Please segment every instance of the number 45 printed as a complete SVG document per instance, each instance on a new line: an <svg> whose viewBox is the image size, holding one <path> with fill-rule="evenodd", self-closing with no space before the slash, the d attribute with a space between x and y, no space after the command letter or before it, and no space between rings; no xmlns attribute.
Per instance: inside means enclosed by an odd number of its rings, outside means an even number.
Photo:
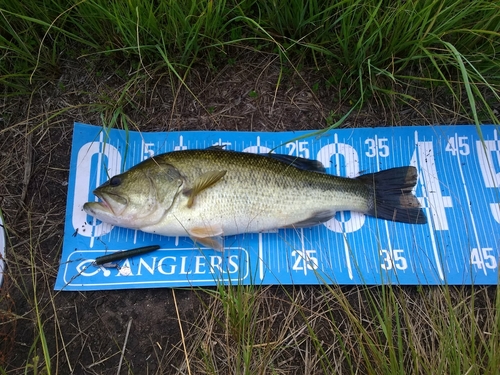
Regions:
<svg viewBox="0 0 500 375"><path fill-rule="evenodd" d="M473 248L471 252L471 264L476 266L479 269L487 268L488 269L497 269L497 261L495 257L492 253L493 253L493 248Z"/></svg>

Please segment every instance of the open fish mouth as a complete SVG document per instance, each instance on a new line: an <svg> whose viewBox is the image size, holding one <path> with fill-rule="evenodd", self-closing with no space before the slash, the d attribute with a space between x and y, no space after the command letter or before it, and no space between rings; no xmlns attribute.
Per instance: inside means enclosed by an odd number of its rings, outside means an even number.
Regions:
<svg viewBox="0 0 500 375"><path fill-rule="evenodd" d="M101 200L94 203L98 204L102 209L115 213L114 212L112 208L104 199L100 198Z"/></svg>
<svg viewBox="0 0 500 375"><path fill-rule="evenodd" d="M99 201L89 202L85 203L83 207L84 211L85 211L93 216L102 216L98 213L106 213L110 215L116 216L115 209L114 211L113 207L103 195L99 194L95 194L99 199Z"/></svg>
<svg viewBox="0 0 500 375"><path fill-rule="evenodd" d="M112 214L116 216L120 215L127 206L128 200L120 195L116 194L100 192L93 192L100 200L94 203L99 206L99 208Z"/></svg>
<svg viewBox="0 0 500 375"><path fill-rule="evenodd" d="M93 206L95 207L99 207L100 210L107 211L114 214L114 211L111 205L109 204L104 195L97 192L93 192L99 200L100 201L91 202L86 206L89 207Z"/></svg>
<svg viewBox="0 0 500 375"><path fill-rule="evenodd" d="M96 202L98 201L94 202L88 202L83 205L83 209L86 213L91 215L92 216L99 218L102 216L101 213L106 213L109 215L113 215L114 217L114 213L110 206L105 202L103 201Z"/></svg>

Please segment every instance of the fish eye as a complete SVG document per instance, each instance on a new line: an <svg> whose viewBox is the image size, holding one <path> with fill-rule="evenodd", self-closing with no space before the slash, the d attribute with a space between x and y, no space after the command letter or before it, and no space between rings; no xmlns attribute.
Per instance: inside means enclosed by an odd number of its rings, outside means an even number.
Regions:
<svg viewBox="0 0 500 375"><path fill-rule="evenodd" d="M119 176L115 176L111 178L109 182L110 186L115 187L120 185L121 183L121 178Z"/></svg>

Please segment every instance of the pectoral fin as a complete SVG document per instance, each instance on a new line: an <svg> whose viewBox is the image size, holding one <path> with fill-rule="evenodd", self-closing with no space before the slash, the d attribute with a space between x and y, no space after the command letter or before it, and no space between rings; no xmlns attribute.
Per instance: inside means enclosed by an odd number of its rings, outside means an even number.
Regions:
<svg viewBox="0 0 500 375"><path fill-rule="evenodd" d="M211 226L192 228L188 232L193 241L197 242L205 246L221 252L224 250L223 239L223 231L221 226L215 225L216 226Z"/></svg>
<svg viewBox="0 0 500 375"><path fill-rule="evenodd" d="M210 171L203 174L196 179L194 183L192 188L184 190L183 194L188 197L187 207L191 208L194 202L195 197L199 194L204 190L212 186L222 179L227 172L228 171Z"/></svg>

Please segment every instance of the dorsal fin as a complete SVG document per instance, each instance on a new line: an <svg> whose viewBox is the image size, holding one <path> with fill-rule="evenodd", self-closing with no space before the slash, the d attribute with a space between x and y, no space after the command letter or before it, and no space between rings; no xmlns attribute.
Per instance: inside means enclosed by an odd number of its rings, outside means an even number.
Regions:
<svg viewBox="0 0 500 375"><path fill-rule="evenodd" d="M205 149L206 150L225 150L226 145L222 145L216 144L211 146L210 146Z"/></svg>
<svg viewBox="0 0 500 375"><path fill-rule="evenodd" d="M198 177L194 182L193 186L189 189L184 190L183 194L188 197L187 207L191 208L194 202L195 197L204 190L212 186L216 183L223 178L227 171L223 170L224 171L210 171L203 174Z"/></svg>
<svg viewBox="0 0 500 375"><path fill-rule="evenodd" d="M326 173L326 169L322 163L318 161L290 155L270 153L263 153L258 155L260 155L269 157L282 162L288 165L299 169L317 172L322 173ZM225 149L225 145L213 145L205 149L208 150L222 150L230 152L236 152L234 151L229 151Z"/></svg>
<svg viewBox="0 0 500 375"><path fill-rule="evenodd" d="M264 155L280 161L285 163L291 166L301 169L306 170L323 173L326 173L326 169L322 163L318 161L295 156L280 154L269 153Z"/></svg>

